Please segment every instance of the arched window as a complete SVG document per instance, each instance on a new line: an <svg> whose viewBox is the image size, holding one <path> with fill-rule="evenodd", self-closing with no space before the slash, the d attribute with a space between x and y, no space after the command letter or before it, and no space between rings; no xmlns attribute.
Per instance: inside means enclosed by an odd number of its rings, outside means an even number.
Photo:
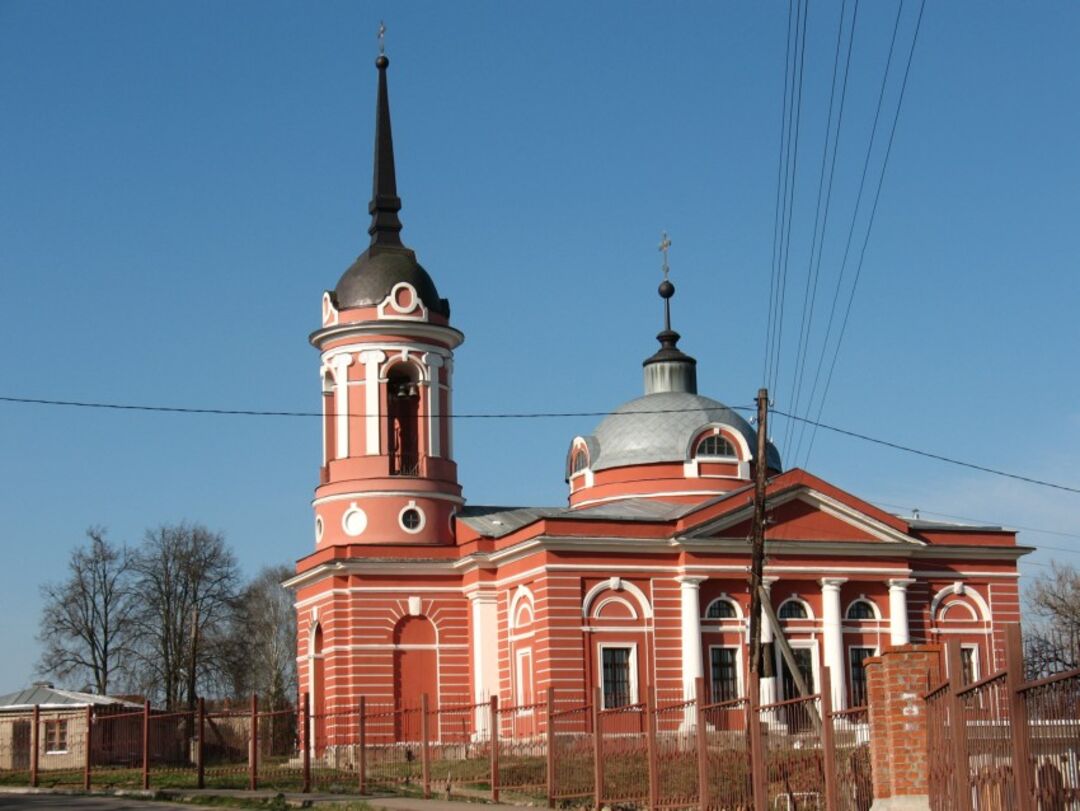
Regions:
<svg viewBox="0 0 1080 811"><path fill-rule="evenodd" d="M583 448L579 448L574 451L572 459L572 464L571 469L572 475L578 473L587 468L589 463L587 451Z"/></svg>
<svg viewBox="0 0 1080 811"><path fill-rule="evenodd" d="M779 619L789 620L796 619L808 619L808 614L805 606L802 602L793 599L789 599L782 604L779 609L778 614Z"/></svg>
<svg viewBox="0 0 1080 811"><path fill-rule="evenodd" d="M389 373L387 385L388 413L388 448L390 460L390 475L419 476L419 407L420 395L415 373L410 366L398 365Z"/></svg>
<svg viewBox="0 0 1080 811"><path fill-rule="evenodd" d="M734 605L729 599L719 598L710 603L707 609L706 616L709 619L736 619L738 616Z"/></svg>
<svg viewBox="0 0 1080 811"><path fill-rule="evenodd" d="M876 614L872 605L868 600L860 599L854 602L849 606L845 617L850 620L871 620L876 619Z"/></svg>
<svg viewBox="0 0 1080 811"><path fill-rule="evenodd" d="M720 434L713 434L700 440L696 449L695 455L700 458L727 458L736 457L736 452L730 441Z"/></svg>

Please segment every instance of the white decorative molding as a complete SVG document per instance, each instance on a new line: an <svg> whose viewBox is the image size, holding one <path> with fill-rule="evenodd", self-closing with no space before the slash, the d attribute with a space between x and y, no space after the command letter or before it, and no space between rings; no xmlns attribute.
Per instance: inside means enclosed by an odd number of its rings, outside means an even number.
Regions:
<svg viewBox="0 0 1080 811"><path fill-rule="evenodd" d="M317 544L321 542L324 532L324 524L321 516L316 516L315 521L315 539Z"/></svg>
<svg viewBox="0 0 1080 811"><path fill-rule="evenodd" d="M509 631L517 630L516 619L520 603L524 600L528 605L535 618L535 598L533 593L528 586L521 584L515 591L510 601L507 622Z"/></svg>
<svg viewBox="0 0 1080 811"><path fill-rule="evenodd" d="M389 318L422 321L428 321L428 309L423 303L414 287L406 281L396 283L385 299L377 305L377 316L380 320ZM393 313L387 314L388 309Z"/></svg>
<svg viewBox="0 0 1080 811"><path fill-rule="evenodd" d="M361 508L353 501L342 515L342 528L346 535L352 537L356 537L362 534L365 530L367 526L367 517L365 511Z"/></svg>
<svg viewBox="0 0 1080 811"><path fill-rule="evenodd" d="M384 362L387 356L381 349L370 349L359 352L358 360L364 367L363 377L365 384L365 406L364 410L365 426L365 455L377 455L381 454L380 441L380 388L378 384L378 372L380 364Z"/></svg>
<svg viewBox="0 0 1080 811"><path fill-rule="evenodd" d="M972 601L979 610L979 619L983 621L990 621L991 615L989 605L978 591L961 581L957 581L950 585L940 590L931 601L930 612L932 620L937 616L938 609L942 601L948 596L962 596Z"/></svg>
<svg viewBox="0 0 1080 811"><path fill-rule="evenodd" d="M336 439L335 458L342 459L349 457L349 428L348 421L349 411L348 368L353 362L353 356L348 353L340 353L330 357L328 362L333 371L335 386L335 395L334 402L336 425Z"/></svg>
<svg viewBox="0 0 1080 811"><path fill-rule="evenodd" d="M441 393L439 383L439 369L445 364L442 356L436 353L425 353L422 358L427 370L427 376L429 381L427 417L428 427L428 455L432 457L438 457L442 456L441 447L441 416L440 409Z"/></svg>
<svg viewBox="0 0 1080 811"><path fill-rule="evenodd" d="M422 612L422 602L420 596L413 595L408 597L407 606L408 604L408 612L409 616L420 616Z"/></svg>
<svg viewBox="0 0 1080 811"><path fill-rule="evenodd" d="M411 500L398 512L398 520L400 528L407 533L415 535L421 532L426 527L426 515L423 509L418 506L415 500ZM404 522L404 514L411 510L416 511L420 518L420 523L414 528L407 527Z"/></svg>
<svg viewBox="0 0 1080 811"><path fill-rule="evenodd" d="M326 327L338 325L338 311L333 303L330 293L327 291L323 293L322 300L321 314L322 318L322 326Z"/></svg>
<svg viewBox="0 0 1080 811"><path fill-rule="evenodd" d="M623 580L617 577L613 577L596 584L587 592L583 600L582 609L582 617L589 618L591 605L599 593L607 590L618 591L624 590L635 598L638 603L642 616L647 619L653 619L652 607L643 591L632 583Z"/></svg>

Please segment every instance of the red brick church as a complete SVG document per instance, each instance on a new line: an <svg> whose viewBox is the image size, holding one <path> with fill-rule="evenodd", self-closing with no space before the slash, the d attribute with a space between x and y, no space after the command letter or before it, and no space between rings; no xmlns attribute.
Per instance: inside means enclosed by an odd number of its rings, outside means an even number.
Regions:
<svg viewBox="0 0 1080 811"><path fill-rule="evenodd" d="M857 706L865 700L863 660L891 644L959 640L969 679L1002 666L1003 623L1019 620L1016 533L997 527L955 525L897 517L799 468L785 469L778 447L757 459L755 429L736 412L697 391L695 360L678 348L679 335L665 323L658 351L644 361L643 396L617 406L588 435L568 438L566 507L485 507L464 497L454 460L453 419L454 351L464 340L433 280L402 241L387 88L387 57L379 56L370 245L322 298L321 325L309 338L319 354L324 417L322 459L314 501L314 549L300 560L290 586L296 593L300 685L317 712L354 706L362 695L372 702L414 705L425 692L434 706L470 704L496 695L505 706L527 704L551 685L572 701L599 686L606 708L637 702L650 684L660 696L678 700L702 676L712 701L744 695L747 666L749 532L754 468L768 466L767 584L781 625L812 691L826 665L831 668L836 706ZM766 702L795 696L793 678L777 655L776 674L760 684ZM666 305L675 289L666 279L660 290ZM636 358L625 357L628 375Z"/></svg>

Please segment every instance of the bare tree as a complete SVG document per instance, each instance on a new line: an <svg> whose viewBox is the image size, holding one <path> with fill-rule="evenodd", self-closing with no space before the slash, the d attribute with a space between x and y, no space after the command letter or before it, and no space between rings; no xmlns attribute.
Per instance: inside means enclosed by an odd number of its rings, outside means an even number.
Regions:
<svg viewBox="0 0 1080 811"><path fill-rule="evenodd" d="M1053 562L1050 571L1036 577L1026 595L1030 617L1025 628L1025 656L1030 677L1039 677L1063 670L1080 667L1080 572L1074 566Z"/></svg>
<svg viewBox="0 0 1080 811"><path fill-rule="evenodd" d="M281 708L295 700L297 692L296 647L296 615L291 594L280 584L294 573L289 566L264 567L241 593L230 633L221 640L225 649L221 653L221 659L227 663L222 688L237 698L256 692L272 708Z"/></svg>
<svg viewBox="0 0 1080 811"><path fill-rule="evenodd" d="M65 581L43 585L41 591L44 603L39 636L44 648L39 667L40 672L62 679L79 678L79 686L94 690L97 694L107 694L112 678L127 664L126 658L130 653L131 631L130 620L134 604L131 588L131 557L126 547L110 544L103 528L92 527L87 530L88 545L74 550L68 562L69 574Z"/></svg>
<svg viewBox="0 0 1080 811"><path fill-rule="evenodd" d="M198 524L180 523L148 531L133 563L140 609L135 614L139 640L139 684L146 693L156 693L169 709L185 706L194 707L200 683L209 683L224 664L213 654L222 650L214 641L226 634L237 607L239 572L235 557L226 544L223 535Z"/></svg>

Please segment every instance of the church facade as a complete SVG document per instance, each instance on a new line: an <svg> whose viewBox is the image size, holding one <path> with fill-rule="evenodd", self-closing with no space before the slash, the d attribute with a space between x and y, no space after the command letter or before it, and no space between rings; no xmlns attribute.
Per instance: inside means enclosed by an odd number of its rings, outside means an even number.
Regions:
<svg viewBox="0 0 1080 811"><path fill-rule="evenodd" d="M890 645L947 640L960 642L967 679L990 673L1003 662L1003 624L1019 621L1017 560L1026 551L1006 528L937 523L892 515L804 470L783 468L780 450L770 446L765 459L755 458L756 429L735 411L697 392L695 360L683 352L667 318L658 351L644 362L644 395L615 408L589 435L571 438L566 458L567 506L490 508L467 502L457 479L453 432L454 349L464 340L432 278L402 242L387 86L388 59L379 56L374 175L369 247L322 298L321 325L310 338L318 353L323 406L322 459L314 501L314 545L287 584L297 597L299 682L316 712L355 707L361 695L379 705L415 705L426 692L433 707L479 703L497 695L503 705L528 705L552 686L564 700L584 702L596 687L606 708L638 703L652 686L661 700L681 700L702 676L710 701L722 701L747 694L750 532L754 470L761 463L768 468L765 583L804 680L816 691L824 667L831 669L835 707L865 703L864 660ZM761 680L761 698L765 703L796 696L795 681L775 649L775 676ZM675 288L665 279L660 289L666 308Z"/></svg>

